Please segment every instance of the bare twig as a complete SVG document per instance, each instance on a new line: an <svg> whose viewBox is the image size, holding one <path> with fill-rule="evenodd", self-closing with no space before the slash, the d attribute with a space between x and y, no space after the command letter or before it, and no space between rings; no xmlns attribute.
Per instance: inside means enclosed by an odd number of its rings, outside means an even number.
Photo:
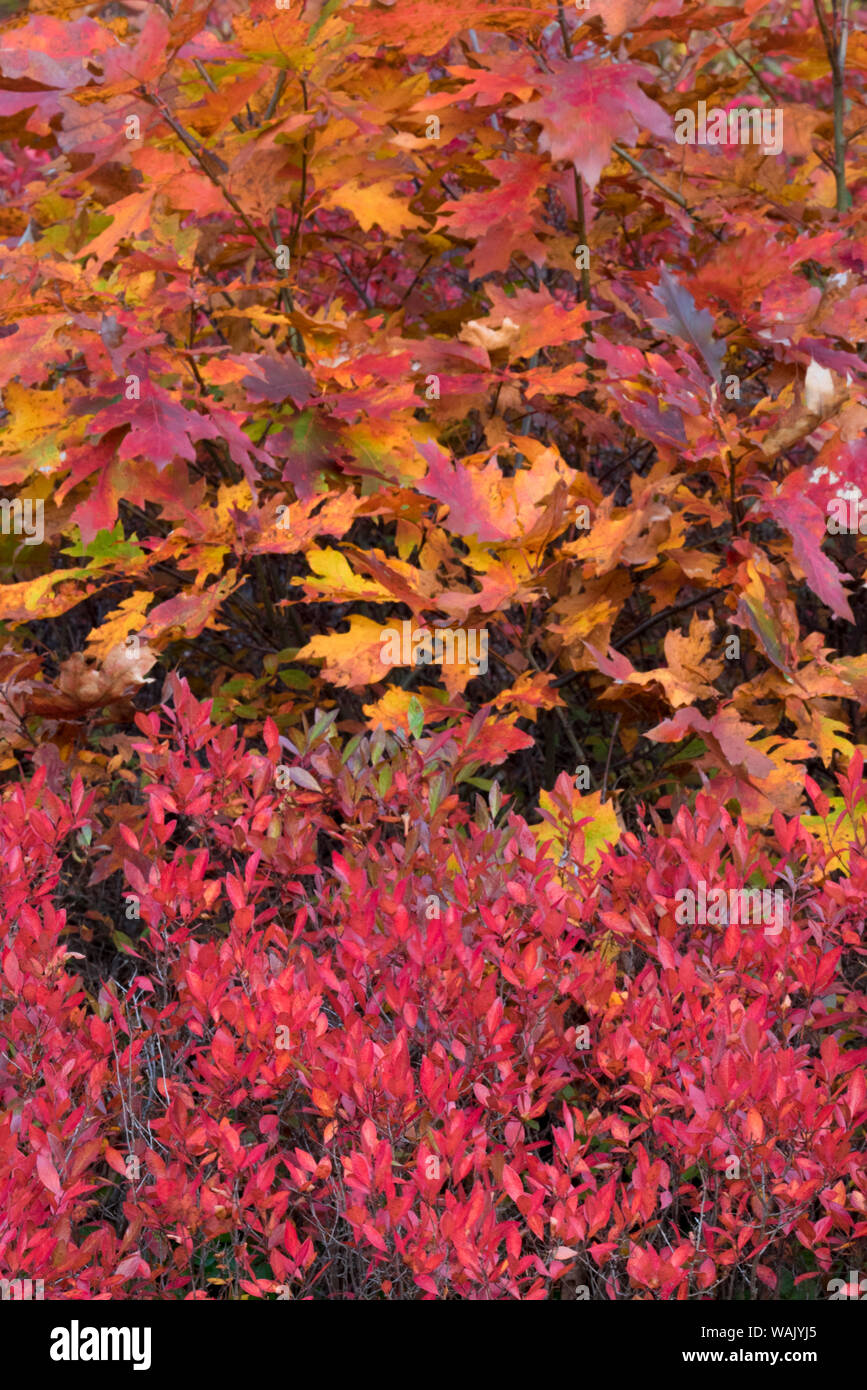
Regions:
<svg viewBox="0 0 867 1390"><path fill-rule="evenodd" d="M743 55L720 29L716 27L715 31L741 63L749 70L766 93L777 106L782 105L777 95L761 75L757 68Z"/></svg>
<svg viewBox="0 0 867 1390"><path fill-rule="evenodd" d="M604 772L601 799L602 803L606 802L608 778L611 760L614 744L622 718L622 714L618 713L615 720L609 743L608 750Z"/></svg>
<svg viewBox="0 0 867 1390"><path fill-rule="evenodd" d="M573 173L579 240L579 245L586 246L586 221L583 186L583 179L573 164ZM563 9L562 0L558 0L558 20L567 59L572 60L572 47ZM581 266L581 292L579 297L589 309L590 305L590 286L589 267ZM588 326L588 338L592 340L592 326Z"/></svg>
<svg viewBox="0 0 867 1390"><path fill-rule="evenodd" d="M639 173L656 187L670 200L679 206L698 224L713 235L717 241L722 241L722 233L710 226L686 201L681 195L669 187L660 180L639 160L635 158L619 145L615 143L612 147L615 153L625 160Z"/></svg>
<svg viewBox="0 0 867 1390"><path fill-rule="evenodd" d="M284 68L280 73L275 88L264 116L266 122L272 118L275 112L281 98L287 82L287 73Z"/></svg>
<svg viewBox="0 0 867 1390"><path fill-rule="evenodd" d="M650 617L639 624L623 637L613 644L614 650L619 651L628 644L651 627L666 619L701 603L710 600L723 591L720 587L706 590L694 597L667 607L659 613Z"/></svg>
<svg viewBox="0 0 867 1390"><path fill-rule="evenodd" d="M839 9L835 3L833 30L829 25L820 0L813 0L814 8L823 38L832 75L834 114L834 134L836 191L837 195L836 204L838 212L845 212L851 205L852 200L846 185L845 86L845 66L848 38L848 19L849 0L840 0ZM839 28L837 23L839 13Z"/></svg>
<svg viewBox="0 0 867 1390"><path fill-rule="evenodd" d="M208 177L220 191L225 200L271 263L275 263L274 250L253 223L223 181L221 174L228 174L228 167L220 158L209 151L177 121L159 98L143 86L137 90L140 98L156 109L164 120L199 163ZM306 350L302 336L294 326L290 326L290 333L293 349L302 363L306 362ZM282 287L280 296L286 316L295 311L291 293L287 285Z"/></svg>

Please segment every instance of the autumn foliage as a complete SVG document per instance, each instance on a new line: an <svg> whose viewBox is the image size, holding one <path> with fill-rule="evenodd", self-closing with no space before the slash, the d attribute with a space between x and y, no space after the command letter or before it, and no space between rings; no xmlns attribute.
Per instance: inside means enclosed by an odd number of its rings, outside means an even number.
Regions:
<svg viewBox="0 0 867 1390"><path fill-rule="evenodd" d="M867 1234L865 629L867 226L867 25L843 0L776 0L733 7L680 0L497 1L32 0L0 24L0 1277L43 1279L51 1299L813 1299L863 1259ZM780 927L683 919L682 894L706 886L771 890L786 901ZM780 153L757 141L680 142L679 112L782 115ZM381 639L402 632L485 632L487 659L418 663ZM828 526L838 504L855 525Z"/></svg>

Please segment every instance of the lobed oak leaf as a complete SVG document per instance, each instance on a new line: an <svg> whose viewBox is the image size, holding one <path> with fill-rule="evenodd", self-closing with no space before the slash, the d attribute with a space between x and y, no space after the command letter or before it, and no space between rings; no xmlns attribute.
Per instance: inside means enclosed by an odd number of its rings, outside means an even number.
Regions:
<svg viewBox="0 0 867 1390"><path fill-rule="evenodd" d="M694 347L699 352L713 381L719 382L726 346L713 338L713 318L707 309L698 310L690 292L663 266L660 273L660 281L653 291L654 296L667 310L667 318L649 318L650 323L655 327L674 334Z"/></svg>
<svg viewBox="0 0 867 1390"><path fill-rule="evenodd" d="M731 705L722 707L711 719L706 719L693 707L679 709L672 718L664 721L646 733L646 737L655 742L679 742L693 733L698 734L708 745L719 768L742 768L749 777L765 778L774 771L774 762L748 742L759 726L749 724L741 719Z"/></svg>
<svg viewBox="0 0 867 1390"><path fill-rule="evenodd" d="M373 684L384 679L393 665L385 658L387 645L382 642L383 625L363 616L355 614L349 617L349 628L346 632L315 635L297 654L297 660L320 660L324 662L322 673L324 678L340 686L354 688Z"/></svg>
<svg viewBox="0 0 867 1390"><path fill-rule="evenodd" d="M618 843L622 832L613 800L603 801L601 790L586 795L578 790L568 773L564 772L559 775L552 791L542 790L539 796L539 809L543 824L532 827L534 836L540 847L549 843L556 863L570 856L584 867L593 869L599 866L604 851Z"/></svg>
<svg viewBox="0 0 867 1390"><path fill-rule="evenodd" d="M642 129L666 140L673 136L672 120L659 105L646 96L639 86L639 80L650 80L648 68L629 62L612 64L594 56L571 61L551 59L548 71L539 75L536 85L541 94L536 100L518 105L506 113L510 120L525 119L541 124L540 149L549 151L552 161L570 161L591 190L595 189L604 168L610 159L614 142L634 144Z"/></svg>
<svg viewBox="0 0 867 1390"><path fill-rule="evenodd" d="M600 15L605 33L612 37L619 37L628 31L632 32L648 25L654 20L667 18L680 13L683 7L683 0L605 0L605 4L601 8Z"/></svg>

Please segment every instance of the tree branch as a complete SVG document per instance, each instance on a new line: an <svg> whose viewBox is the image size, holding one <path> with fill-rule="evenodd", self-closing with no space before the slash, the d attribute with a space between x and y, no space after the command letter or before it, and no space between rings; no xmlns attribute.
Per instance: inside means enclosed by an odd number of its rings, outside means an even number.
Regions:
<svg viewBox="0 0 867 1390"><path fill-rule="evenodd" d="M845 64L848 39L848 16L849 0L841 0L839 33L835 21L833 33L829 26L820 0L813 0L814 8L823 38L832 75L834 120L834 136L836 192L837 212L846 212L851 206L852 200L846 185L845 88Z"/></svg>
<svg viewBox="0 0 867 1390"><path fill-rule="evenodd" d="M225 162L208 150L176 120L159 98L143 86L138 89L138 96L156 110L198 162L207 176L221 192L222 196L271 263L275 264L274 250L255 226L233 195L226 187L221 175L230 172ZM290 336L294 350L302 363L306 363L306 351L303 338L294 325L290 325ZM280 296L286 316L295 311L289 286L283 286Z"/></svg>

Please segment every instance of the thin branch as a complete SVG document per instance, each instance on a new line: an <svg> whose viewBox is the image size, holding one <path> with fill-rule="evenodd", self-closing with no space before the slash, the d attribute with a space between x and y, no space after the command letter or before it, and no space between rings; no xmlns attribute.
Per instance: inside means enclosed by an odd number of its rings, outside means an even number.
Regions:
<svg viewBox="0 0 867 1390"><path fill-rule="evenodd" d="M615 153L625 160L638 172L661 191L664 195L683 209L697 223L712 234L719 241L723 241L722 234L708 224L704 220L686 201L682 196L663 183L640 161L636 159L619 145L615 143L612 147Z"/></svg>
<svg viewBox="0 0 867 1390"><path fill-rule="evenodd" d="M761 75L755 66L743 55L720 29L716 28L715 32L729 48L743 65L749 70L766 93L779 108L782 104L777 95Z"/></svg>
<svg viewBox="0 0 867 1390"><path fill-rule="evenodd" d="M573 174L579 241L580 246L587 246L586 220L584 198L583 180L573 163ZM567 59L571 61L573 52L563 7L562 0L558 0L558 20ZM579 298L589 309L591 300L589 268L585 265L581 267L581 290ZM592 325L589 325L587 335L592 342Z"/></svg>
<svg viewBox="0 0 867 1390"><path fill-rule="evenodd" d="M263 119L266 122L272 119L281 98L287 82L287 73L284 68L280 73L278 80Z"/></svg>
<svg viewBox="0 0 867 1390"><path fill-rule="evenodd" d="M814 8L822 34L832 74L834 119L834 134L836 193L837 212L845 212L851 207L852 201L846 184L845 87L845 64L848 40L848 16L849 0L841 0L839 12L840 25L838 33L836 21L837 9L835 5L835 20L833 33L829 26L822 5L822 0L813 0Z"/></svg>
<svg viewBox="0 0 867 1390"><path fill-rule="evenodd" d="M399 307L403 305L409 297L427 266L434 257L430 253L425 259L400 301Z"/></svg>
<svg viewBox="0 0 867 1390"><path fill-rule="evenodd" d="M602 803L606 802L608 778L614 742L616 738L622 718L622 714L618 713L616 717L615 722L610 739L604 772L601 799Z"/></svg>
<svg viewBox="0 0 867 1390"><path fill-rule="evenodd" d="M208 177L220 191L225 200L271 263L275 264L274 250L255 226L233 195L226 187L220 175L228 172L228 167L220 158L204 148L197 139L186 130L166 108L161 100L142 86L137 94L157 111L199 163ZM294 325L290 325L290 337L294 351L302 363L306 363L306 350L303 338ZM287 318L295 310L289 286L283 286L280 295Z"/></svg>
<svg viewBox="0 0 867 1390"><path fill-rule="evenodd" d="M218 173L228 173L228 167L220 158L204 148L194 136L190 135L171 114L159 99L142 86L138 93L141 98L155 108L190 152L197 159L205 173L221 192L226 201L242 222L248 232L257 243L269 260L273 260L273 250L223 183Z"/></svg>
<svg viewBox="0 0 867 1390"><path fill-rule="evenodd" d="M305 134L302 150L302 159L301 180L296 221L291 236L290 244L291 256L295 257L304 215L304 211L307 195L308 167L312 137L312 132L308 129ZM307 82L302 78L300 82L302 93L303 108L306 113L309 109L308 100ZM278 92L273 95L278 98Z"/></svg>
<svg viewBox="0 0 867 1390"><path fill-rule="evenodd" d="M334 248L329 248L332 255L336 258L343 273L356 293L368 309L373 309L373 303L365 289L349 269L339 252ZM312 219L322 234L327 235L319 225L316 213L315 212Z"/></svg>
<svg viewBox="0 0 867 1390"><path fill-rule="evenodd" d="M707 590L692 598L670 606L640 623L622 638L612 644L615 651L619 651L651 627L668 618L688 609L711 599L724 590L718 587Z"/></svg>

